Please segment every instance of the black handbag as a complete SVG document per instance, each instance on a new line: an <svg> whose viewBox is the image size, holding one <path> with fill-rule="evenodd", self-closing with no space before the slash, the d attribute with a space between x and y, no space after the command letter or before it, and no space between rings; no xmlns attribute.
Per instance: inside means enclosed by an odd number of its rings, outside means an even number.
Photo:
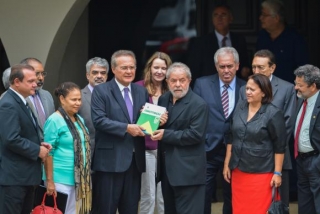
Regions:
<svg viewBox="0 0 320 214"><path fill-rule="evenodd" d="M278 187L273 186L272 193L272 202L267 212L267 214L289 214L289 207L284 204L281 200L277 200L279 193L280 189L276 188Z"/></svg>

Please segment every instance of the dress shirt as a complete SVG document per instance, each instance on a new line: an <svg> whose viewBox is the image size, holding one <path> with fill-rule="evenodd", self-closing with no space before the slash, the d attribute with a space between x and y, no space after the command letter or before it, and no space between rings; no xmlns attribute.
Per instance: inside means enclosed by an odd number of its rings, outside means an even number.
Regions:
<svg viewBox="0 0 320 214"><path fill-rule="evenodd" d="M230 34L228 32L228 34L224 36L219 33L215 30L215 33L217 37L219 46L221 49L222 45L222 41L224 37L227 37L226 43L226 47L232 47L232 43L230 38Z"/></svg>
<svg viewBox="0 0 320 214"><path fill-rule="evenodd" d="M313 111L319 92L319 90L317 93L307 99L307 104L306 111L303 122L301 128L299 137L298 142L298 151L304 153L309 152L314 150L311 144L310 139L309 128L310 130L310 122L312 118ZM300 119L303 107L301 107L298 114L296 121L295 128L295 134Z"/></svg>
<svg viewBox="0 0 320 214"><path fill-rule="evenodd" d="M92 94L94 87L89 84L88 83L88 87Z"/></svg>
<svg viewBox="0 0 320 214"><path fill-rule="evenodd" d="M124 86L120 83L116 80L118 79L115 79L115 81L119 88L122 94L122 95L124 99L124 88L128 87L127 88L129 89L128 95L129 93L129 97L132 103L132 105L134 105L132 101L131 88L131 84L128 85L128 86Z"/></svg>
<svg viewBox="0 0 320 214"><path fill-rule="evenodd" d="M42 102L38 92L34 94L34 96L37 96L40 101L40 103L39 101L42 110L45 116L46 116L46 115ZM29 98L31 101L35 109L38 109L36 107L33 95L32 95L30 96L29 97ZM39 112L37 110L35 111Z"/></svg>
<svg viewBox="0 0 320 214"><path fill-rule="evenodd" d="M235 104L235 98L236 78L234 78L229 85L228 90L229 104L229 108L228 117L231 114L234 108ZM219 77L220 89L220 95L222 95L222 91L223 93L225 83L222 82L220 78Z"/></svg>

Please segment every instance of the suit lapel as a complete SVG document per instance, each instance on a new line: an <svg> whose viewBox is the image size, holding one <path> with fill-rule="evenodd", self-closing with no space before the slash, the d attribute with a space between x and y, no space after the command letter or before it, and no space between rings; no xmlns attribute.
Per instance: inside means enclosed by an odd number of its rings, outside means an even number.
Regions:
<svg viewBox="0 0 320 214"><path fill-rule="evenodd" d="M85 100L85 102L87 102L90 106L91 104L91 96L92 94L89 88L88 87L87 85L83 90L83 95L84 93L83 100Z"/></svg>
<svg viewBox="0 0 320 214"><path fill-rule="evenodd" d="M319 95L320 93L319 93L314 107L311 117L310 123L309 134L311 140L311 135L313 131L315 124L317 118L320 110L320 97Z"/></svg>
<svg viewBox="0 0 320 214"><path fill-rule="evenodd" d="M212 80L211 78L212 84L210 84L210 88L213 95L213 98L216 99L216 104L217 102L218 109L220 113L224 118L224 114L221 98L220 88L219 77L217 73L216 75L212 76Z"/></svg>
<svg viewBox="0 0 320 214"><path fill-rule="evenodd" d="M121 108L123 112L129 123L131 123L129 115L124 99L122 95L122 91L121 93L120 89L115 81L115 79L112 79L111 82L111 92L117 102ZM134 102L133 105L134 107Z"/></svg>
<svg viewBox="0 0 320 214"><path fill-rule="evenodd" d="M46 118L48 118L49 114L48 110L49 108L47 98L45 95L45 92L44 94L42 89L41 89L37 92L39 92L39 95L41 102L42 105L45 113Z"/></svg>
<svg viewBox="0 0 320 214"><path fill-rule="evenodd" d="M278 78L277 77L273 75L271 82L272 87L273 97L274 97L277 92L278 88Z"/></svg>
<svg viewBox="0 0 320 214"><path fill-rule="evenodd" d="M28 110L26 106L22 101L20 97L14 92L10 89L8 91L11 96L16 100L18 104L24 112L29 119L31 123L32 123L34 128L37 130L35 125L34 122L36 122L36 126L37 125L37 121L35 121L34 120L31 115L29 110ZM32 102L31 105L32 107ZM36 120L36 118L34 119ZM29 106L29 103L28 104Z"/></svg>

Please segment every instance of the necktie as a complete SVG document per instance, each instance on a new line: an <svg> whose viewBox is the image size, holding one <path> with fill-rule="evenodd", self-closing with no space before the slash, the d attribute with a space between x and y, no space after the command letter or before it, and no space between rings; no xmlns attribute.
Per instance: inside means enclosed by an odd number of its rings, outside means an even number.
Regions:
<svg viewBox="0 0 320 214"><path fill-rule="evenodd" d="M41 127L43 127L44 123L45 123L46 117L44 112L41 106L41 105L38 92L36 91L35 95L33 95L34 102L36 110L38 115L38 119Z"/></svg>
<svg viewBox="0 0 320 214"><path fill-rule="evenodd" d="M229 85L225 84L223 87L224 90L223 91L221 95L222 104L225 117L226 118L228 117L229 111L229 100L228 91Z"/></svg>
<svg viewBox="0 0 320 214"><path fill-rule="evenodd" d="M124 88L124 98L126 105L129 115L131 123L133 120L133 106L129 96L129 88Z"/></svg>
<svg viewBox="0 0 320 214"><path fill-rule="evenodd" d="M30 108L28 103L24 104L26 105L26 107L28 110L33 122L34 126L36 126L35 118L34 117L31 109Z"/></svg>
<svg viewBox="0 0 320 214"><path fill-rule="evenodd" d="M303 103L303 107L301 115L299 121L296 131L294 143L294 155L296 159L298 155L298 149L299 137L302 125L306 111L307 101L306 99Z"/></svg>
<svg viewBox="0 0 320 214"><path fill-rule="evenodd" d="M226 40L229 38L225 37L222 39L222 43L221 47L226 47Z"/></svg>

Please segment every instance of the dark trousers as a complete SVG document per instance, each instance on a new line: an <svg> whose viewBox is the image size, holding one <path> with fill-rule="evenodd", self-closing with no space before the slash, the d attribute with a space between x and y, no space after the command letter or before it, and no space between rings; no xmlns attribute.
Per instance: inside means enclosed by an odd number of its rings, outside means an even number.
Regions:
<svg viewBox="0 0 320 214"><path fill-rule="evenodd" d="M0 200L1 198L0 205L0 209L1 207L0 213L17 214L30 214L30 213L33 208L33 204L35 190L36 186L1 186L0 189Z"/></svg>
<svg viewBox="0 0 320 214"><path fill-rule="evenodd" d="M280 193L281 201L289 207L289 192L290 182L289 178L290 170L287 170L283 169L282 172L282 182L280 188Z"/></svg>
<svg viewBox="0 0 320 214"><path fill-rule="evenodd" d="M204 209L205 189L205 185L180 186L171 186L168 180L166 172L164 168L161 172L162 174L162 178L161 182L162 190L164 201L165 214L194 214L203 213Z"/></svg>
<svg viewBox="0 0 320 214"><path fill-rule="evenodd" d="M132 162L128 170L124 172L119 173L113 172L102 172L96 171L93 175L93 193L92 214L116 214L117 208L119 213L120 214L133 214L138 212L138 204L140 199L141 179L141 174L138 170L136 164L134 156Z"/></svg>
<svg viewBox="0 0 320 214"><path fill-rule="evenodd" d="M298 214L320 214L320 155L315 155L317 156L312 156L304 159L298 156L296 160L297 164L298 186Z"/></svg>
<svg viewBox="0 0 320 214"><path fill-rule="evenodd" d="M216 180L217 176L222 176L223 166L224 166L224 162L226 151L225 147L223 146L213 152L207 152L207 169L206 188L205 205L205 209L204 213L207 214L211 214L211 203L212 193L214 190ZM232 214L231 192L231 185L222 178L223 196L224 203L223 206L223 214Z"/></svg>

